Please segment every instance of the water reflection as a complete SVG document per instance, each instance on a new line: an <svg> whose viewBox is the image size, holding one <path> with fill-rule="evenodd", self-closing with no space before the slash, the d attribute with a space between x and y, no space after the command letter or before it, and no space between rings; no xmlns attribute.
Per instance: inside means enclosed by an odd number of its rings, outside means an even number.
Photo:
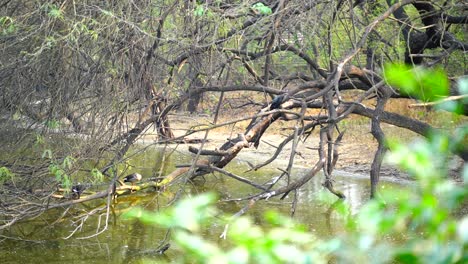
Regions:
<svg viewBox="0 0 468 264"><path fill-rule="evenodd" d="M125 220L120 217L124 212L136 205L142 206L149 210L158 210L161 205L165 205L172 197L174 190L169 190L166 194L158 196L152 191L119 198L117 203L113 207L108 231L95 238L83 240L78 239L95 233L99 221L104 221L104 217L93 216L89 218L81 229L71 239L65 239L77 225L75 216L89 210L88 205L80 205L70 210L61 222L54 222L64 212L59 210L53 211L42 217L0 232L0 258L3 263L65 263L135 263L145 259L154 260L175 260L178 253L176 248L171 248L163 255L159 255L154 251L163 243L168 231L158 227L144 225L139 222ZM338 214L334 208L340 204L335 197L322 188L323 176L317 175L297 192L299 201L294 218L308 227L317 236L325 238L333 236L344 228L342 224L345 216ZM146 178L156 176L160 173L164 175L173 170L176 164L190 163L190 156L176 151L164 153L153 148L147 148L129 160L133 170L140 172ZM242 197L257 193L256 189L219 174L210 174L193 182L186 191L194 194L209 191L216 191L223 200ZM336 188L342 191L347 197L346 201L350 206L352 215L368 199L370 188L367 179L338 174L334 176ZM262 216L265 211L273 208L288 216L291 212L292 192L285 200L274 198L267 201L259 201L247 213L258 225L267 226ZM226 169L262 184L281 173L274 167L267 168L247 174L243 173L249 168L244 162L238 161L229 165ZM204 231L206 238L223 244L219 239L224 227L218 223ZM219 203L219 208L228 215L236 213L244 206L245 202ZM295 178L302 177L306 170L302 168L295 168L292 173ZM14 237L20 239L10 239L6 237Z"/></svg>

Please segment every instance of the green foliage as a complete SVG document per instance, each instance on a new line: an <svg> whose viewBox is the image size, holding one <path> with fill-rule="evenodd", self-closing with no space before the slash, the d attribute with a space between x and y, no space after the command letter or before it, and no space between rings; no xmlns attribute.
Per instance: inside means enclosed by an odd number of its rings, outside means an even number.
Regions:
<svg viewBox="0 0 468 264"><path fill-rule="evenodd" d="M461 203L468 198L468 166L464 164L463 175L464 183L460 186L447 179L449 156L459 148L465 145L468 132L468 125L463 125L451 134L441 131L434 131L425 139L420 139L409 145L402 144L395 141L388 141L390 152L386 159L414 176L417 182L413 189L398 191L381 191L379 199L371 201L360 211L358 220L359 230L375 240L380 237L390 235L405 234L406 238L403 244L391 248L395 260L402 263L451 263L464 262L468 259L467 250L468 242L466 238L468 217L464 216L461 220L454 217L453 213ZM389 65L386 69L386 78L391 84L395 84L415 95L428 95L433 99L438 95L446 93L447 85L445 73L439 70L412 69L401 65ZM427 92L430 88L434 89Z"/></svg>
<svg viewBox="0 0 468 264"><path fill-rule="evenodd" d="M96 168L94 168L91 170L91 174L93 178L93 182L96 183L100 183L104 181L104 176L101 172L101 171Z"/></svg>
<svg viewBox="0 0 468 264"><path fill-rule="evenodd" d="M203 5L197 5L194 10L194 12L193 10L195 16L199 16L200 17L204 15L205 13L205 7L204 9Z"/></svg>
<svg viewBox="0 0 468 264"><path fill-rule="evenodd" d="M53 176L55 176L56 181L65 189L65 193L69 192L69 189L70 191L72 185L72 181L69 175L68 170L69 172L72 168L76 160L72 157L71 156L67 156L63 159L62 163L58 162L54 159L53 158L51 150L45 150L42 156L44 158L48 157L51 161L49 167L49 173Z"/></svg>
<svg viewBox="0 0 468 264"><path fill-rule="evenodd" d="M129 218L135 218L145 223L156 224L169 228L175 228L174 243L183 248L185 252L178 261L182 263L194 260L198 263L283 263L287 262L294 263L324 263L325 256L332 248L336 247L336 243L320 243L315 237L308 233L301 227L293 224L291 220L281 216L274 212L270 212L265 215L265 219L274 226L271 230L266 231L255 225L246 217L241 217L231 222L229 228L229 242L233 245L231 249L226 251L221 249L218 245L205 241L200 234L202 224L211 223L215 220L217 211L214 207L215 195L207 193L189 199L183 200L171 209L161 213L152 213L139 208L133 209L125 215Z"/></svg>
<svg viewBox="0 0 468 264"><path fill-rule="evenodd" d="M70 156L66 156L64 159L62 164L63 168L70 170L72 168L73 164L76 160L74 158Z"/></svg>
<svg viewBox="0 0 468 264"><path fill-rule="evenodd" d="M43 145L45 142L44 136L41 136L43 135L37 133L35 136L36 136L34 144L36 146ZM44 157L45 156L41 157L44 158Z"/></svg>
<svg viewBox="0 0 468 264"><path fill-rule="evenodd" d="M404 64L390 64L385 67L384 73L386 81L391 85L397 87L405 94L416 96L421 100L426 101L434 101L439 100L448 95L449 87L449 81L444 71L440 69L426 69L421 67L413 68L411 66Z"/></svg>
<svg viewBox="0 0 468 264"><path fill-rule="evenodd" d="M264 15L268 15L272 14L272 12L271 8L265 5L261 2L254 3L251 7L254 12L258 14Z"/></svg>
<svg viewBox="0 0 468 264"><path fill-rule="evenodd" d="M193 12L194 16L197 17L204 17L213 18L214 16L213 12L211 10L207 8L203 5L197 4L194 9Z"/></svg>
<svg viewBox="0 0 468 264"><path fill-rule="evenodd" d="M65 18L63 16L62 10L58 8L55 4L47 4L45 8L46 9L48 13L47 13L49 17L56 19L61 19Z"/></svg>
<svg viewBox="0 0 468 264"><path fill-rule="evenodd" d="M463 77L465 78L462 78L458 81L459 91L461 94L466 95L468 94L468 77ZM465 98L463 102L466 103L468 103L468 98Z"/></svg>
<svg viewBox="0 0 468 264"><path fill-rule="evenodd" d="M4 184L5 182L14 180L15 176L8 168L3 166L4 167L0 167L0 184Z"/></svg>
<svg viewBox="0 0 468 264"><path fill-rule="evenodd" d="M16 30L16 26L13 19L11 17L7 16L2 16L4 17L0 17L0 27L1 33L0 35L8 35L14 33Z"/></svg>
<svg viewBox="0 0 468 264"><path fill-rule="evenodd" d="M51 120L47 120L45 123L45 124L48 128L55 129L59 127L60 126L60 122L58 120L52 119Z"/></svg>
<svg viewBox="0 0 468 264"><path fill-rule="evenodd" d="M416 178L417 183L412 190L388 191L382 191L379 199L371 201L360 211L358 222L360 227L360 231L377 239L382 236L404 234L408 237L401 246L393 247L394 252L394 258L403 263L454 263L461 260L468 241L456 234L468 232L463 223L467 221L467 217L460 220L455 218L452 213L456 210L460 203L468 197L467 180L461 187L446 179L447 173L447 160L450 152L460 143L459 139L467 136L467 128L456 131L458 135L454 137L441 133L433 133L428 140L419 140L409 145L400 144L395 142L389 142L391 152L387 157L388 161L401 167Z"/></svg>
<svg viewBox="0 0 468 264"><path fill-rule="evenodd" d="M204 194L191 199L183 200L170 210L163 214L149 212L144 210L141 208L136 208L127 213L125 217L132 218L136 218L145 223L152 224L158 224L170 228L177 228L186 230L192 232L196 232L200 231L201 223L204 222L212 216L215 211L212 204L216 198L213 194ZM179 215L185 215L180 219Z"/></svg>

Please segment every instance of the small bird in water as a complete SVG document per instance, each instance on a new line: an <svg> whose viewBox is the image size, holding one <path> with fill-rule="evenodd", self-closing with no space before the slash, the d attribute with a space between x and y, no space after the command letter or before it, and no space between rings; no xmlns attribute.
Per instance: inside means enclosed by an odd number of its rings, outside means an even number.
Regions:
<svg viewBox="0 0 468 264"><path fill-rule="evenodd" d="M124 183L131 183L132 187L133 187L135 182L138 182L142 180L142 175L138 173L132 173L132 174L125 176L123 180ZM132 189L133 191L133 188Z"/></svg>
<svg viewBox="0 0 468 264"><path fill-rule="evenodd" d="M86 188L86 186L79 183L77 184L72 186L71 191L71 196L73 200L81 199L80 198L80 197L83 192Z"/></svg>

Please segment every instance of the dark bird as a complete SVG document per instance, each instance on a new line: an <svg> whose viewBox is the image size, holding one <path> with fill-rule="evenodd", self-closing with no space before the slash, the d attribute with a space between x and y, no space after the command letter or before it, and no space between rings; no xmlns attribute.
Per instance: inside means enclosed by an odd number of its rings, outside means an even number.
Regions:
<svg viewBox="0 0 468 264"><path fill-rule="evenodd" d="M138 173L132 173L132 174L125 176L123 180L124 183L131 183L132 185L133 186L135 182L141 181L142 179L142 175Z"/></svg>
<svg viewBox="0 0 468 264"><path fill-rule="evenodd" d="M270 105L270 110L276 109L280 108L281 104L289 98L289 95L286 93L282 94L277 96L275 96Z"/></svg>
<svg viewBox="0 0 468 264"><path fill-rule="evenodd" d="M79 183L77 184L72 186L71 191L71 198L75 200L80 199L80 197L83 192L86 188L86 186Z"/></svg>

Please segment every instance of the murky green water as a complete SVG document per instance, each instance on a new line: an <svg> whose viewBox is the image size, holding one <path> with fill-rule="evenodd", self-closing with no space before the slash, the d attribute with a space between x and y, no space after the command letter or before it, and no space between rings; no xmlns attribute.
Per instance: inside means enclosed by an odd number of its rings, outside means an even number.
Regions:
<svg viewBox="0 0 468 264"><path fill-rule="evenodd" d="M160 228L122 219L122 214L135 206L142 206L150 210L156 210L166 205L176 190L170 187L165 193L159 195L152 190L124 197L120 197L112 209L108 223L107 231L96 237L88 239L81 239L105 228L105 211L100 211L81 222L82 216L87 212L97 207L105 208L105 200L77 206L68 210L55 210L29 221L0 232L0 263L138 263L144 260L161 261L171 261L180 253L173 246L163 255L158 255L152 252L166 236L166 230ZM299 202L296 209L295 219L306 226L319 237L330 237L343 229L343 217L334 211L332 205L336 198L322 188L322 176L317 176L298 191ZM158 172L165 175L174 169L176 164L188 164L191 159L188 154L175 151L166 151L164 155L160 150L151 147L128 161L132 171L139 171L146 177L158 176ZM221 198L226 199L244 197L257 191L253 188L225 176L210 174L188 186L184 192L192 194L204 192L209 190L217 192ZM337 173L334 177L336 187L344 192L353 214L368 199L370 188L366 178ZM255 172L245 173L249 166L240 157L226 168L234 173L263 184L273 177L280 175L277 164ZM277 198L258 202L247 213L258 225L265 225L262 215L264 211L274 208L287 215L291 212L291 196L281 201ZM245 202L225 202L219 204L219 208L229 215L235 213L244 206ZM221 243L219 236L222 232L224 226L213 226L205 231L206 238ZM296 168L293 172L293 177L300 177L307 170L303 168ZM381 188L394 188L397 184L389 183L382 183ZM67 240L73 230L77 231Z"/></svg>

